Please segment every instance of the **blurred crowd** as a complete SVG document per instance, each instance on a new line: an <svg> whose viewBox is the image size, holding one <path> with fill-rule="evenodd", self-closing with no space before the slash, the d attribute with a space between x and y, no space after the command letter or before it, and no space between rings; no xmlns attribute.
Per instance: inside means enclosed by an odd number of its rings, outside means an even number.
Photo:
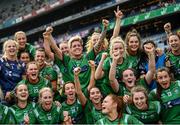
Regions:
<svg viewBox="0 0 180 125"><path fill-rule="evenodd" d="M180 35L178 31L173 32L171 23L166 23L162 30L165 32L168 45L166 52L159 48L153 40L149 39L142 43L141 35L133 28L126 33L125 39L122 38L120 33L121 29L121 24L123 13L118 7L114 10L115 24L111 37L107 40L107 33L109 21L105 19L102 20L102 28L100 32L95 31L89 35L85 45L82 38L77 35L72 37L67 41L60 41L58 45L56 40L53 35L54 29L50 26L46 28L42 34L43 38L41 39L42 45L37 48L29 42L25 32L21 31L14 32L14 38L6 40L3 45L3 54L0 60L0 124L62 124L66 125L77 124L94 124L98 125L125 124L180 124ZM85 46L85 51L83 47Z"/></svg>

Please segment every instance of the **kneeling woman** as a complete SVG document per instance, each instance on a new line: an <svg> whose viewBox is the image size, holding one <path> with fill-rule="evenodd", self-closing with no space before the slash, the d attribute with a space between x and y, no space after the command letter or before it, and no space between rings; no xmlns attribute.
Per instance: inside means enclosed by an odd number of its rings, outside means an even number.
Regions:
<svg viewBox="0 0 180 125"><path fill-rule="evenodd" d="M28 89L26 84L20 84L16 86L15 91L16 104L11 107L10 110L11 110L14 121L14 123L19 124L23 124L24 122L24 116L25 118L28 114L28 113L32 112L32 111L35 107L35 103L29 103L28 100L29 94Z"/></svg>
<svg viewBox="0 0 180 125"><path fill-rule="evenodd" d="M33 109L33 113L32 117L27 118L26 116L25 123L29 123L30 120L30 123L41 124L58 124L63 123L64 119L63 113L61 107L57 106L53 103L53 93L51 89L47 87L42 88L39 92L39 106L38 104L34 110Z"/></svg>
<svg viewBox="0 0 180 125"><path fill-rule="evenodd" d="M128 105L126 108L127 113L128 113L133 116L137 118L139 120L145 124L157 124L159 120L160 110L160 102L156 101L149 101L148 99L148 95L147 91L144 87L140 86L135 86L137 87L133 87L131 91L132 96L133 100L133 104Z"/></svg>
<svg viewBox="0 0 180 125"><path fill-rule="evenodd" d="M180 122L180 80L174 81L173 82L169 74L168 69L164 68L161 69L158 69L157 73L156 74L156 78L158 85L157 91L158 97L162 103L163 106L161 114L161 119L163 124L179 124Z"/></svg>
<svg viewBox="0 0 180 125"><path fill-rule="evenodd" d="M143 124L143 123L139 121L134 117L127 114L124 114L123 111L123 101L122 97L119 97L115 95L111 94L107 96L106 97L103 101L102 106L102 113L105 115L104 118L101 119L96 122L96 124L101 125L107 124L105 125L112 124Z"/></svg>

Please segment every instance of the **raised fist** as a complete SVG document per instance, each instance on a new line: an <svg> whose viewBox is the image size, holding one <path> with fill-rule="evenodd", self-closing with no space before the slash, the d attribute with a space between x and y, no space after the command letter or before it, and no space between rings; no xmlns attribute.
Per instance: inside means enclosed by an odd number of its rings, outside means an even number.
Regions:
<svg viewBox="0 0 180 125"><path fill-rule="evenodd" d="M76 67L76 69L75 67L73 71L75 75L79 75L80 71L81 73L81 68L80 67Z"/></svg>

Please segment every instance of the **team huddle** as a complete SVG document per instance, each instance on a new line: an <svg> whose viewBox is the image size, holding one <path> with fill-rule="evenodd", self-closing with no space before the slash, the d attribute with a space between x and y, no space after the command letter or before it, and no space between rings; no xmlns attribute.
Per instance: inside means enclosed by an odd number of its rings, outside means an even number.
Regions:
<svg viewBox="0 0 180 125"><path fill-rule="evenodd" d="M141 44L141 38L139 33L134 29L128 32L124 41L119 35L121 20L124 14L118 9L114 11L116 20L115 26L111 38L108 40L106 36L109 21L105 19L102 20L102 29L101 33L95 32L89 37L86 46L86 51L83 51L83 39L79 36L73 36L68 41L62 42L57 47L56 42L52 34L53 32L53 27L47 27L43 35L44 41L43 48L36 48L27 41L26 34L22 31L15 32L14 40L10 39L4 42L2 59L0 57L0 96L1 100L0 105L0 124L90 124L96 124L100 125L109 124L180 124L180 35L172 33L170 23L164 24L164 29L167 35L167 40L169 47L165 53L159 48L157 48L153 40L147 40Z"/></svg>

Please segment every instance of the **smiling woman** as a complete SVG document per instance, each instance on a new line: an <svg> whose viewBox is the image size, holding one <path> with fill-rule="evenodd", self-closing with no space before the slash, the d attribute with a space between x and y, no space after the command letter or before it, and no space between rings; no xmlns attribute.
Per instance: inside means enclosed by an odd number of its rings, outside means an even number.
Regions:
<svg viewBox="0 0 180 125"><path fill-rule="evenodd" d="M114 79L116 78L118 82L120 82L122 77L122 71L128 68L129 64L128 60L125 59L126 53L126 49L124 43L124 41L120 38L122 37L117 37L112 39L111 38L110 49L110 55L108 58L107 55L104 59L104 55L101 59L99 64L96 70L95 75L96 80L100 79L102 80L101 91L104 94L102 95L107 95L111 93L114 93L113 89L111 88L111 84L108 83L114 83ZM117 73L114 73L115 75L112 74L112 70ZM111 77L112 75L113 77L113 78Z"/></svg>
<svg viewBox="0 0 180 125"><path fill-rule="evenodd" d="M139 120L145 124L157 124L159 120L160 110L160 102L156 101L149 101L148 96L147 90L144 87L140 86L135 86L137 87L133 87L131 91L132 96L133 100L133 104L131 104L127 105L126 110L129 114L135 117Z"/></svg>
<svg viewBox="0 0 180 125"><path fill-rule="evenodd" d="M105 125L117 124L115 125L120 124L140 124L138 125L144 124L138 120L134 117L127 114L123 113L124 104L123 103L123 98L121 97L116 96L116 95L111 94L107 96L106 96L104 100L103 99L102 108L102 112L104 115L104 117L102 119L98 120L96 124L98 125L102 125L107 124Z"/></svg>
<svg viewBox="0 0 180 125"><path fill-rule="evenodd" d="M29 97L31 101L36 102L38 101L38 93L41 88L46 87L51 87L51 85L50 81L45 79L45 78L39 76L39 68L37 63L33 61L34 62L29 62L26 67L26 79L23 80L18 83L19 84L26 84L28 88L29 93Z"/></svg>
<svg viewBox="0 0 180 125"><path fill-rule="evenodd" d="M162 104L164 107L161 115L162 119L161 119L164 124L179 124L180 122L180 89L180 82L179 80L175 81L173 81L169 74L170 74L168 70L169 69L163 68L159 69L158 69L156 73L156 80L158 83L157 93L159 98L162 103Z"/></svg>
<svg viewBox="0 0 180 125"><path fill-rule="evenodd" d="M84 124L86 123L84 117L85 119L84 115L83 110L82 106L83 107L79 101L76 97L75 86L73 82L69 82L65 83L63 87L65 88L63 88L64 94L65 94L67 98L66 99L62 104L63 111L68 111L68 112L72 119L72 123L75 124Z"/></svg>
<svg viewBox="0 0 180 125"><path fill-rule="evenodd" d="M180 60L179 62L180 58L180 36L177 34L173 34L169 35L168 41L170 49L172 50L166 53L166 68L167 66L170 70L172 74L173 72L175 79L180 80Z"/></svg>
<svg viewBox="0 0 180 125"><path fill-rule="evenodd" d="M30 54L30 58L33 59L35 55L35 51L36 51L34 46L30 45L32 44L27 43L27 38L25 32L21 31L19 31L15 33L14 38L17 42L19 45L18 57L20 54L20 53L25 51L29 53Z"/></svg>
<svg viewBox="0 0 180 125"><path fill-rule="evenodd" d="M140 59L142 55L141 54L141 39L140 34L135 30L137 29L133 29L133 30L128 32L126 36L125 41L127 48L127 55L128 61L129 61L131 66L129 67L134 69L137 70L137 75L139 75L138 66L139 61L140 63Z"/></svg>
<svg viewBox="0 0 180 125"><path fill-rule="evenodd" d="M90 72L91 72L89 64L88 66L88 61L90 60L94 60L96 55L99 53L100 46L102 45L102 41L101 39L92 47L91 51L86 54L83 54L83 41L81 37L79 36L73 36L68 42L68 46L70 50L70 54L68 55L65 54L57 47L56 42L53 37L52 35L53 29L52 27L48 27L44 33L43 32L44 40L44 47L47 54L48 56L51 52L52 54L50 47L54 50L55 54L57 55L55 59L55 64L59 64L59 62L61 62L66 70L66 71L61 73L65 76L67 76L68 73L68 77L63 77L64 82L73 81L74 77L73 72L74 68L78 66L82 69L83 69L79 76L80 82L84 91L85 91L87 87L90 80ZM104 26L105 31L104 32L107 30L107 26ZM104 20L103 22L109 22ZM81 63L76 63L79 62Z"/></svg>
<svg viewBox="0 0 180 125"><path fill-rule="evenodd" d="M46 56L45 52L43 48L38 48L36 51L35 56L35 60L37 63L39 67L39 72L40 76L45 78L51 82L52 86L54 92L56 92L57 88L57 72L50 66L46 64Z"/></svg>
<svg viewBox="0 0 180 125"><path fill-rule="evenodd" d="M18 45L15 40L6 40L3 46L3 55L1 59L0 60L0 85L2 89L3 93L7 102L8 101L10 100L10 91L12 91L15 87L18 82L22 79L22 75L24 74L25 66L24 64L17 59Z"/></svg>
<svg viewBox="0 0 180 125"><path fill-rule="evenodd" d="M35 109L33 111L33 116L25 119L26 123L30 123L43 124L61 124L64 120L63 112L62 111L61 107L57 106L53 103L53 93L51 89L52 88L45 87L43 88L39 91L39 105L37 105Z"/></svg>
<svg viewBox="0 0 180 125"><path fill-rule="evenodd" d="M35 103L32 103L28 101L29 94L28 90L27 85L23 84L18 84L20 85L16 86L15 91L16 104L11 107L10 110L13 117L14 124L24 124L24 118L28 116L31 116L31 114L30 114L35 107Z"/></svg>
<svg viewBox="0 0 180 125"><path fill-rule="evenodd" d="M155 71L155 60L154 49L149 47L150 46L146 46L145 48L147 52L149 60L149 66L148 64L149 69L144 78L139 78L141 79L135 80L137 79L135 75L135 71L131 68L127 68L124 70L121 69L122 75L122 81L118 81L116 75L118 75L116 67L117 63L117 59L113 59L114 61L112 63L109 74L110 84L114 92L118 93L124 96L123 99L125 103L130 103L131 101L130 95L131 96L130 92L133 87L137 85L141 85L146 88L148 89L148 85L150 84L153 79ZM118 83L122 82L125 84L120 84Z"/></svg>

